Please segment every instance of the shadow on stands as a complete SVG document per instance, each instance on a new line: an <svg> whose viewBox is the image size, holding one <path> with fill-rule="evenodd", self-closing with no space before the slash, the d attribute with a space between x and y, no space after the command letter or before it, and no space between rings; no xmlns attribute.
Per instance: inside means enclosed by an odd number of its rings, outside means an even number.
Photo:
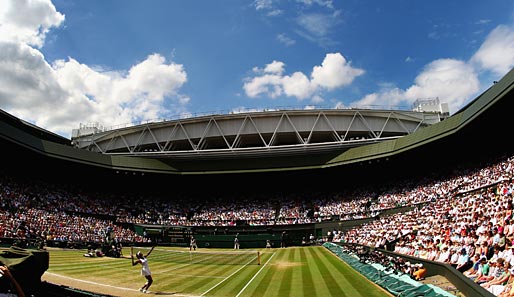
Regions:
<svg viewBox="0 0 514 297"><path fill-rule="evenodd" d="M454 295L438 287L431 284L423 284L413 279L412 275L407 271L403 270L405 263L421 263L427 270L425 277L437 275L445 276L460 292L466 296L474 296L495 297L491 293L472 281L454 268L447 264L431 261L383 250L373 249L369 247L355 244L333 243L326 242L324 246L364 276L396 296L400 297L409 296L426 296L449 297ZM372 260L374 251L378 251L386 261L379 263ZM401 261L394 261L397 259L401 259Z"/></svg>

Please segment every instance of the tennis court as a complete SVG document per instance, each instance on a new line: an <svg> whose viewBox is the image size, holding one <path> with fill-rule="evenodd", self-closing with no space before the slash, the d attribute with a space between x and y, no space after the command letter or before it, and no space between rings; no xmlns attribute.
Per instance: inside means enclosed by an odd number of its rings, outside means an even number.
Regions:
<svg viewBox="0 0 514 297"><path fill-rule="evenodd" d="M241 250L237 251L224 249L200 249L193 253L186 249L181 249L157 246L148 257L154 281L147 295L138 291L146 280L140 273L141 265L131 266L130 248L124 248L122 258L97 257L84 257L85 250L50 250L50 267L43 276L43 280L101 294L120 296L166 295L171 296L222 296L226 297L253 296L392 296L381 288L360 275L322 246L292 247L280 249ZM139 250L144 254L148 253L148 248L135 247L134 252Z"/></svg>

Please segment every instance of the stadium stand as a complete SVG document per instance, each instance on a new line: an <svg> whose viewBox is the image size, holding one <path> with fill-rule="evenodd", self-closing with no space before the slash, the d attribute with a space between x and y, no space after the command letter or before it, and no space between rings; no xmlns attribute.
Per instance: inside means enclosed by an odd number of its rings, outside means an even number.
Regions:
<svg viewBox="0 0 514 297"><path fill-rule="evenodd" d="M460 290L476 296L490 296L490 292L475 283L456 269L462 259L451 254L484 255L489 262L499 259L513 264L514 229L513 212L513 149L505 138L508 132L514 85L513 71L460 111L444 121L399 139L350 150L315 168L287 171L268 170L218 174L180 174L166 172L165 166L155 160L127 159L95 154L73 148L65 139L22 121L4 112L0 113L0 144L3 150L0 177L0 235L3 244L11 248L11 254L24 255L40 263L37 272L26 276L21 268L16 273L24 287L36 290L53 284L39 284L40 275L48 268L48 259L44 260L45 246L76 248L103 248L118 244L142 244L157 241L174 245L170 231L177 227L185 243L192 233L231 240L234 234L249 235L268 234L258 240L263 245L268 238L279 246L278 238L273 236L288 231L288 245L322 244L370 279L397 296L431 295L436 296L447 294L429 285L421 285L413 280L410 271L404 277L384 276L387 267L368 258L369 263L362 263L340 248L369 247L391 256L413 259L427 267L426 276L442 273L453 280ZM68 290L52 286L53 291ZM192 189L189 184L201 185Z"/></svg>

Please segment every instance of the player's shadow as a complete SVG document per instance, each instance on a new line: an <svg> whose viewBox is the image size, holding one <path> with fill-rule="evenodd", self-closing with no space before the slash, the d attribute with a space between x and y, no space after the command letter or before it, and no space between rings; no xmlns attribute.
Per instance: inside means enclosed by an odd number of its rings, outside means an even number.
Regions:
<svg viewBox="0 0 514 297"><path fill-rule="evenodd" d="M162 296L170 295L174 295L178 293L176 292L150 292L150 294L157 295L164 295Z"/></svg>

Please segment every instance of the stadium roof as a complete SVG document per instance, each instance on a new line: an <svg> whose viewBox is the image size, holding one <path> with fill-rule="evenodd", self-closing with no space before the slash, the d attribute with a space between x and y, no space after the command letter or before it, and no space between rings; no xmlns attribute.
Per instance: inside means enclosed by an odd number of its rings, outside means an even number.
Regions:
<svg viewBox="0 0 514 297"><path fill-rule="evenodd" d="M351 148L343 151L333 151L294 155L273 154L267 158L251 156L241 156L237 158L215 159L182 159L148 158L102 154L79 149L72 146L70 141L45 130L18 119L4 112L0 112L0 145L11 150L4 150L4 158L18 158L10 154L16 154L19 148L23 148L39 156L72 164L79 164L118 172L171 174L180 175L207 175L223 173L243 173L300 171L310 169L320 170L331 168L343 170L357 164L368 164L393 161L406 162L406 166L421 166L441 164L468 157L475 157L479 154L489 154L511 149L507 144L512 124L510 120L514 93L514 71L512 70L459 112L441 122L419 129L415 132L398 138Z"/></svg>
<svg viewBox="0 0 514 297"><path fill-rule="evenodd" d="M350 148L397 138L414 133L419 129L441 121L449 115L438 112L426 111L383 110L371 109L310 109L296 110L281 110L210 115L199 117L147 123L115 129L102 131L93 126L76 130L72 139L74 146L91 151L111 155L165 159L164 162L176 160L186 160L190 162L217 159L225 161L229 158L274 158L281 156L301 155L310 159L313 155L329 153L333 155L338 154Z"/></svg>

